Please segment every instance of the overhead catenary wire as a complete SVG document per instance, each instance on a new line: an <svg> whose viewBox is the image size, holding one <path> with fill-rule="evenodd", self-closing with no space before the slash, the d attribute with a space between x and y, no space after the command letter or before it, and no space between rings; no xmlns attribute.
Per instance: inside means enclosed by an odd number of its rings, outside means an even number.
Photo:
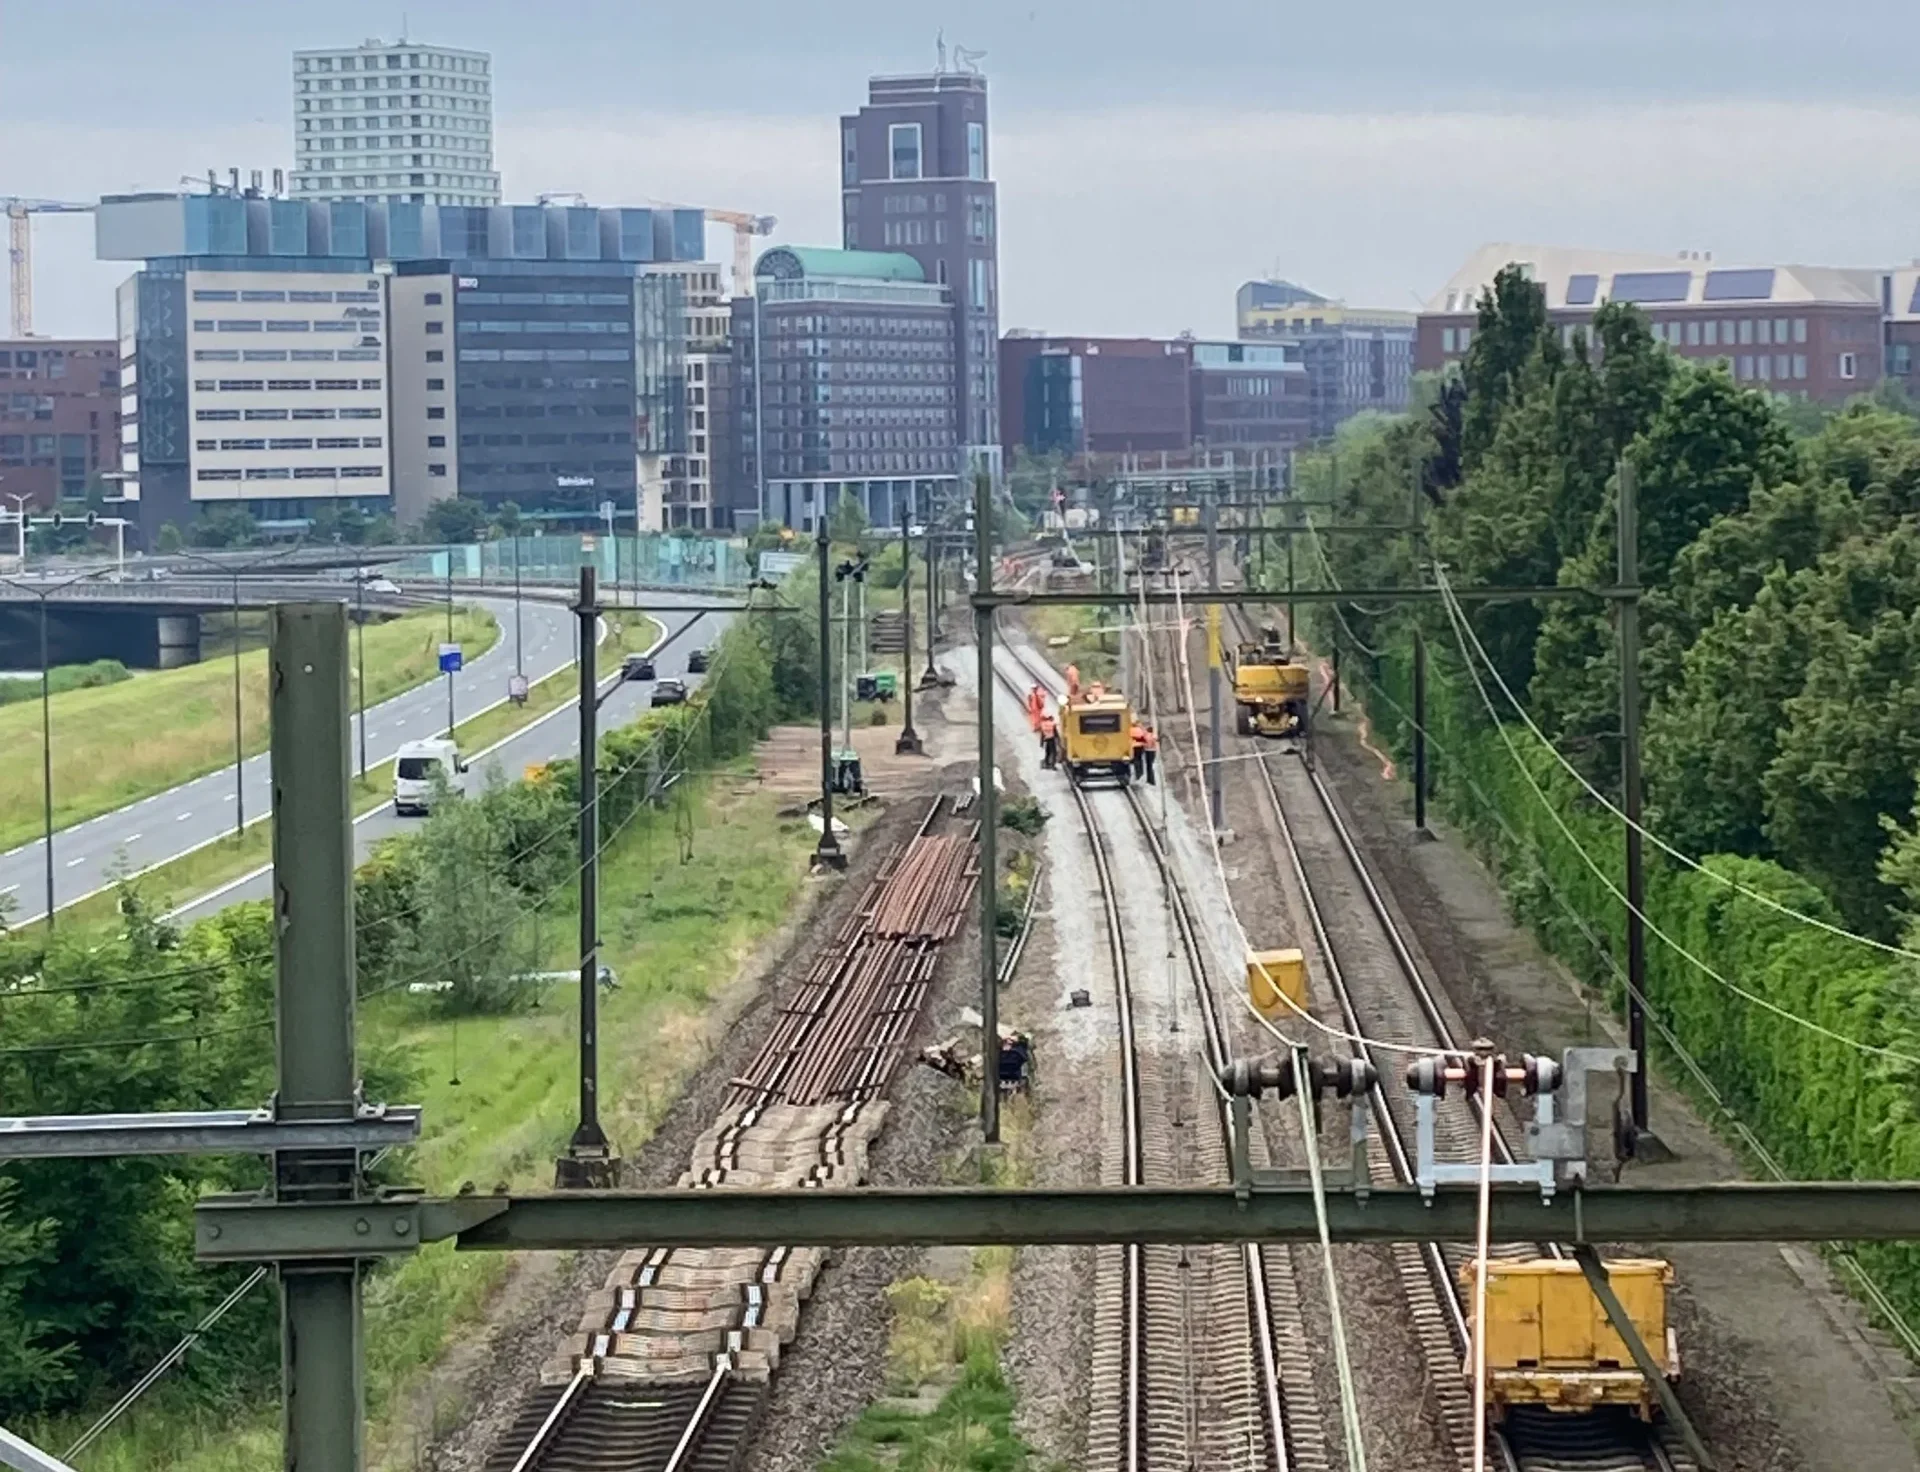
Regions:
<svg viewBox="0 0 1920 1472"><path fill-rule="evenodd" d="M63 1460L70 1462L103 1434L149 1389L234 1307L266 1279L272 1270L269 1266L260 1266L239 1284L187 1334L139 1381L94 1422L64 1453Z"/></svg>
<svg viewBox="0 0 1920 1472"><path fill-rule="evenodd" d="M1603 808L1677 862L1767 908L1834 936L1907 959L1920 960L1920 952L1855 932L1801 911L1703 864L1629 816L1586 777L1545 734L1508 685L1466 618L1441 567L1436 564L1435 573L1443 598L1465 627L1466 635L1509 704L1547 752Z"/></svg>
<svg viewBox="0 0 1920 1472"><path fill-rule="evenodd" d="M8 1046L0 1049L0 1057L53 1055L96 1049L125 1049L148 1046L199 1042L214 1038L268 1029L275 1025L275 1018L269 1017L252 1022L182 1033L80 1040L57 1043Z"/></svg>
<svg viewBox="0 0 1920 1472"><path fill-rule="evenodd" d="M1316 1017L1298 1006L1260 965L1271 993L1281 999L1291 1013L1309 1026L1335 1039L1405 1056L1424 1057L1445 1055L1443 1049L1392 1043L1345 1031ZM1227 880L1220 836L1212 822L1210 805L1203 803L1202 808L1220 889L1226 897L1226 912L1244 954L1250 959L1256 954L1233 900ZM1199 762L1200 746L1193 675L1186 647L1188 640L1183 636L1177 643L1179 670L1189 696L1186 705L1194 762ZM1289 1048L1296 1044L1253 1007L1250 999L1244 999L1247 1007L1260 1025ZM1190 633L1192 627L1177 580L1174 581L1175 603L1183 628Z"/></svg>
<svg viewBox="0 0 1920 1472"><path fill-rule="evenodd" d="M1862 1053L1884 1058L1909 1067L1920 1067L1920 1058L1902 1051L1854 1038L1800 1015L1736 983L1675 939L1644 911L1632 905L1627 896L1580 843L1534 775L1497 712L1482 679L1462 628L1462 618L1454 602L1443 599L1468 671L1499 736L1534 796L1580 859L1624 909L1637 917L1656 938L1724 989L1784 1021Z"/></svg>
<svg viewBox="0 0 1920 1472"><path fill-rule="evenodd" d="M1773 1180L1784 1182L1793 1179L1754 1130L1736 1111L1703 1065L1685 1045L1654 1002L1635 986L1609 944L1553 880L1537 843L1516 829L1498 804L1463 763L1453 768L1481 810L1497 824L1516 851L1530 862L1532 876L1621 987L1640 1002L1647 1019L1663 1043L1740 1142L1741 1146ZM1920 1361L1920 1331L1906 1321L1877 1281L1852 1251L1836 1252L1838 1263L1858 1282L1864 1295L1901 1341L1910 1357ZM1358 665L1354 668L1370 692L1410 726L1421 729L1430 748L1443 757L1455 755L1431 730L1421 726L1390 692Z"/></svg>

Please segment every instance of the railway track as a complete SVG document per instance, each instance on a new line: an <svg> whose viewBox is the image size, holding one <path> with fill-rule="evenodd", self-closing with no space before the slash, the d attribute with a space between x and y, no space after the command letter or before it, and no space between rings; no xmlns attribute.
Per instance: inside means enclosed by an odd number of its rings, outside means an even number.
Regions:
<svg viewBox="0 0 1920 1472"><path fill-rule="evenodd" d="M1290 1257L1253 1246L1188 1248L1131 1245L1101 1254L1096 1279L1092 1404L1086 1466L1137 1472L1185 1472L1192 1468L1321 1472L1331 1466L1313 1387L1312 1365ZM1069 788L1084 829L1098 885L1120 1042L1120 1107L1103 1164L1109 1179L1134 1186L1216 1183L1227 1178L1227 1117L1206 1070L1222 1071L1232 1051L1192 907L1136 793ZM1011 664L1059 693L1060 676L1016 646L1007 646ZM1144 870L1162 888L1167 904L1149 903L1137 890ZM1115 854L1126 853L1135 893L1115 873ZM1004 664L997 671L1014 696L1023 689Z"/></svg>
<svg viewBox="0 0 1920 1472"><path fill-rule="evenodd" d="M822 1248L658 1248L624 1254L600 1291L590 1297L577 1330L545 1364L516 1421L486 1463L487 1472L726 1472L735 1466L826 1254ZM931 804L912 840L892 852L835 937L788 995L752 1064L732 1082L725 1108L697 1142L679 1186L695 1190L735 1187L833 1189L857 1184L865 1174L867 1152L886 1116L885 1090L902 1063L945 942L955 935L977 879L977 830L940 799Z"/></svg>
<svg viewBox="0 0 1920 1472"><path fill-rule="evenodd" d="M1298 744L1279 751L1255 738L1234 738L1260 777L1320 958L1346 1033L1396 1047L1467 1052L1437 989L1426 979L1324 780ZM1651 1431L1631 1417L1516 1416L1489 1438L1489 1461L1513 1472L1695 1472L1694 1462L1665 1425ZM1461 1366L1470 1352L1468 1309L1457 1275L1472 1255L1456 1246L1397 1244L1391 1251L1408 1299L1411 1326L1428 1366L1434 1403L1464 1467L1471 1467L1474 1395ZM1414 1103L1407 1089L1374 1087L1371 1103L1382 1128L1369 1165L1377 1182L1413 1182ZM1481 1125L1478 1102L1455 1093L1437 1103L1436 1147L1448 1160L1478 1160ZM1381 1079L1399 1077L1405 1056L1357 1042L1348 1044L1355 1055L1370 1059ZM1561 1253L1554 1243L1495 1248L1495 1255L1521 1258ZM1497 1116L1492 1134L1494 1155L1504 1164L1515 1158Z"/></svg>

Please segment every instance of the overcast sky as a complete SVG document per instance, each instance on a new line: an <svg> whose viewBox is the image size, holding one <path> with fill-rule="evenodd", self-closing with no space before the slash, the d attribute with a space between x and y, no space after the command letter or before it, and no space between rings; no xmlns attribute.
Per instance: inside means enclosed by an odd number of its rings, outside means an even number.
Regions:
<svg viewBox="0 0 1920 1472"><path fill-rule="evenodd" d="M986 52L1002 235L1003 325L1092 334L1230 334L1235 287L1272 271L1351 302L1410 308L1435 291L1477 245L1496 239L1654 250L1713 249L1717 261L1894 264L1920 257L1920 104L1913 0L1483 0L1300 4L1274 0L968 0L943 6L918 0L743 0L695 5L654 0L400 0L392 5L359 0L0 0L0 193L80 199L135 187L171 188L183 173L291 166L291 50L398 34L493 53L497 160L508 200L578 189L600 204L671 200L776 214L781 241L837 244L836 117L860 102L868 74L930 69L937 35ZM36 224L36 327L49 335L109 335L119 264L93 262L90 220L43 216ZM729 261L727 237L716 231L711 254Z"/></svg>

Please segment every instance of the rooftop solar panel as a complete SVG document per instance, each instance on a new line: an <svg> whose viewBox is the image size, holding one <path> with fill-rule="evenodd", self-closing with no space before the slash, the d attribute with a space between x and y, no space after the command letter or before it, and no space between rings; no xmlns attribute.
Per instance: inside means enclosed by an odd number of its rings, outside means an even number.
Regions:
<svg viewBox="0 0 1920 1472"><path fill-rule="evenodd" d="M1565 300L1567 306L1585 306L1594 304L1597 295L1599 278L1597 274L1577 274L1569 276Z"/></svg>
<svg viewBox="0 0 1920 1472"><path fill-rule="evenodd" d="M1709 271L1706 278L1704 301L1768 300L1772 295L1776 272L1773 268L1756 269L1730 269Z"/></svg>
<svg viewBox="0 0 1920 1472"><path fill-rule="evenodd" d="M1639 303L1682 302L1687 299L1693 274L1685 270L1660 272L1617 272L1613 278L1611 295L1614 300Z"/></svg>

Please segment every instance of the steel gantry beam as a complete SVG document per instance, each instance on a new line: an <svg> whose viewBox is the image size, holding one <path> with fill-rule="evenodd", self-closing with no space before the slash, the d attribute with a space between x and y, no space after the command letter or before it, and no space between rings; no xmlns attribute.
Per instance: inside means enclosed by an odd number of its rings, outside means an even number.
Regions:
<svg viewBox="0 0 1920 1472"><path fill-rule="evenodd" d="M1065 606L1121 607L1224 604L1233 605L1294 603L1315 604L1344 603L1401 603L1436 600L1443 595L1438 587L1253 589L1247 588L1215 590L1197 587L1176 593L1167 589L1122 593L991 590L970 595L974 607ZM1483 586L1453 590L1453 596L1460 602L1489 602L1571 598L1613 600L1635 596L1631 588L1556 586Z"/></svg>
<svg viewBox="0 0 1920 1472"><path fill-rule="evenodd" d="M196 1254L205 1261L287 1261L404 1255L428 1242L454 1240L462 1250L564 1250L685 1244L826 1246L1194 1244L1317 1241L1314 1193L1307 1185L1252 1188L912 1189L859 1188L833 1192L655 1191L385 1198L374 1202L278 1203L251 1196L210 1196L196 1206ZM1905 1240L1920 1237L1920 1182L1729 1184L1569 1189L1544 1202L1536 1189L1500 1186L1491 1192L1490 1241L1505 1243ZM1340 1242L1467 1242L1475 1239L1479 1193L1475 1185L1441 1185L1429 1203L1415 1187L1330 1191L1326 1201L1331 1237Z"/></svg>

